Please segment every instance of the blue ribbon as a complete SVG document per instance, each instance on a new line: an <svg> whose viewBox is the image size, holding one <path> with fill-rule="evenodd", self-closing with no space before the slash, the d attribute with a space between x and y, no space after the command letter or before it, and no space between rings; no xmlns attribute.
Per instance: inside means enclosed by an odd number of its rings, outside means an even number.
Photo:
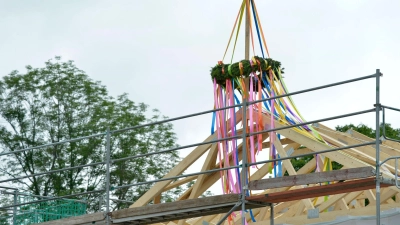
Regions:
<svg viewBox="0 0 400 225"><path fill-rule="evenodd" d="M211 132L211 136L212 135L215 133L214 129L215 127L216 113L214 110L212 118Z"/></svg>
<svg viewBox="0 0 400 225"><path fill-rule="evenodd" d="M259 28L256 15L253 3L253 0L250 1L251 3L253 13L254 21L255 21L255 25L257 33L260 46L263 58L265 58L264 55L261 39L260 34Z"/></svg>
<svg viewBox="0 0 400 225"><path fill-rule="evenodd" d="M234 92L234 97L237 105L240 105L242 103L240 101L237 97L235 93ZM240 110L241 107L242 106L238 106Z"/></svg>

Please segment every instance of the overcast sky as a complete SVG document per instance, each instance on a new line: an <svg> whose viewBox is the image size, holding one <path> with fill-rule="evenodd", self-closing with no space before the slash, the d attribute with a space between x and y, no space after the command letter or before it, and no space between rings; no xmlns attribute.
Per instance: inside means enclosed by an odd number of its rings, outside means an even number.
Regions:
<svg viewBox="0 0 400 225"><path fill-rule="evenodd" d="M24 0L16 1L0 0L0 74L5 75L16 69L24 72L24 66L29 64L35 67L43 66L45 61L59 54L64 60L71 59L92 78L106 85L111 95L116 96L126 92L134 102L146 102L153 108L157 108L169 118L213 108L212 85L209 70L222 58L241 0L128 0L101 1L77 0L62 1L58 0L32 1ZM271 56L282 63L285 68L285 80L290 92L339 81L373 74L378 67L384 75L381 81L382 103L400 108L400 80L399 75L400 41L400 1L345 0L335 1L306 0L300 1L263 1L256 1ZM372 108L375 101L375 80L371 80L296 96L294 100L304 117L311 120ZM202 141L210 134L211 115L174 123L180 145ZM374 114L324 123L332 127L349 123L374 125ZM234 61L243 59L244 40L240 38ZM388 119L395 127L400 127L400 114L390 113Z"/></svg>

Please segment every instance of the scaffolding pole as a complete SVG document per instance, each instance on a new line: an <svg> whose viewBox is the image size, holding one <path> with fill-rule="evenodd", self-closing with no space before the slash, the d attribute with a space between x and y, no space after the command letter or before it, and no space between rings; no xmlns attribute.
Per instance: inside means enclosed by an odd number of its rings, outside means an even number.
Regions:
<svg viewBox="0 0 400 225"><path fill-rule="evenodd" d="M15 206L19 203L17 202L18 200L18 190L15 190L14 192L13 201L14 205L13 210L13 225L17 225L17 206Z"/></svg>
<svg viewBox="0 0 400 225"><path fill-rule="evenodd" d="M242 221L242 225L246 224L245 207L245 200L247 187L246 189L247 168L247 159L246 140L247 136L246 132L247 122L247 117L246 113L247 109L247 102L245 96L243 99L242 105L242 109L243 111L242 116L243 120L242 121L243 125L242 138L242 161L241 182L241 204L242 216L241 214Z"/></svg>
<svg viewBox="0 0 400 225"><path fill-rule="evenodd" d="M110 215L109 217L110 209L110 160L110 138L111 132L110 134L110 129L108 126L107 131L106 150L106 178L105 182L106 196L106 212L105 210L106 224L109 225L110 225Z"/></svg>
<svg viewBox="0 0 400 225"><path fill-rule="evenodd" d="M380 101L380 78L381 74L379 69L377 69L376 72L376 101L375 105L376 113L376 161L376 225L380 225L380 120L379 122L380 116L380 108L381 110Z"/></svg>
<svg viewBox="0 0 400 225"><path fill-rule="evenodd" d="M274 225L274 205L275 204L271 203L270 208L270 225Z"/></svg>

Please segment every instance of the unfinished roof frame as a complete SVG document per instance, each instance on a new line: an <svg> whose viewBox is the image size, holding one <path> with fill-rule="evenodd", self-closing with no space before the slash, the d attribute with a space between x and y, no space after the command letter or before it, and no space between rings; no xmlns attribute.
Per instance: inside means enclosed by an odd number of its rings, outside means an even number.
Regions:
<svg viewBox="0 0 400 225"><path fill-rule="evenodd" d="M37 202L55 199L71 197L88 194L95 192L104 192L106 196L106 209L102 218L97 221L104 221L105 224L111 224L113 220L118 221L118 219L111 218L113 214L110 210L110 192L109 167L114 162L133 159L192 147L201 146L201 151L189 153L190 162L186 168L181 167L172 173L161 179L113 187L115 189L131 187L151 183L162 184L153 186L150 190L135 203L134 206L145 205L148 203L150 195L157 196L171 181L179 178L194 179L205 179L204 175L209 175L219 171L237 168L240 166L233 166L225 168L217 168L213 169L209 161L208 168L204 166L203 171L187 174L180 173L196 160L194 160L205 153L210 148L212 144L225 140L238 139L246 140L246 138L253 135L275 131L283 131L298 126L312 124L335 119L358 115L371 112L375 112L376 116L376 138L367 142L343 146L337 148L323 149L319 148L317 154L330 153L341 150L357 148L374 144L376 149L375 164L375 175L376 203L381 202L381 182L386 180L382 179L380 169L382 165L392 159L396 159L395 176L395 180L397 184L397 160L399 156L388 157L384 161L380 162L380 144L386 139L384 130L382 139L379 132L380 120L380 111L383 110L383 123L385 123L384 108L400 111L400 110L395 108L381 105L380 100L380 80L381 74L378 68L375 74L330 84L307 89L265 99L251 102L243 101L242 104L210 110L150 123L122 129L110 131L109 129L104 133L92 135L64 141L23 149L17 151L0 153L0 156L18 153L30 150L38 150L44 147L78 141L89 138L106 136L106 159L105 161L45 172L43 173L3 180L0 180L1 183L23 179L35 176L40 176L63 171L104 164L107 168L105 190L98 190L80 193L64 196L57 196L36 201ZM246 121L247 113L247 107L256 103L299 94L368 79L376 78L376 99L374 108L357 112L315 120L288 126L278 126L273 129L269 129L259 132L247 133L245 128L239 132L240 135L219 139L211 136L202 142L155 152L123 158L113 159L110 158L110 139L113 134L126 131L153 125L170 122L235 107L241 107L242 109L237 122L242 121ZM227 217L229 213L235 211L240 205L243 211L252 204L256 204L260 201L252 202L247 199L245 195L239 195L240 199L232 206L217 224L222 224ZM241 163L242 171L247 171L247 167L258 164L262 164L310 155L315 155L317 152L311 152L289 156L284 156L278 159L259 161L255 163ZM261 206L270 205L270 224L274 224L274 210L273 203L267 203ZM377 224L380 224L380 204L376 204L376 216ZM246 161L246 145L243 145L241 149L243 161ZM14 208L23 204L12 205L0 207L0 209L9 208ZM241 186L242 193L250 187L247 186ZM248 219L244 213L242 215L242 222ZM242 173L242 182L247 174ZM183 217L176 216L169 219L179 218ZM182 213L178 209L176 213ZM196 186L197 190L202 189ZM44 224L51 224L51 221ZM182 175L170 175L172 174L180 174ZM90 221L94 221L92 216ZM168 211L170 214L175 212Z"/></svg>

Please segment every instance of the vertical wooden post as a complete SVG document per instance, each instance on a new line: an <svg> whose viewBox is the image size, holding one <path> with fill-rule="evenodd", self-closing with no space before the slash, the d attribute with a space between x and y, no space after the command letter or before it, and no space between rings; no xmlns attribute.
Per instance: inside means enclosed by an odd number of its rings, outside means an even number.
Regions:
<svg viewBox="0 0 400 225"><path fill-rule="evenodd" d="M241 201L242 205L242 225L246 224L245 207L245 197L247 189L246 179L247 177L247 171L246 142L247 137L246 136L247 118L246 114L247 108L247 99L248 93L243 93L243 99L242 106L243 114L242 112L243 125L243 129L242 138L243 142L242 147L242 155L243 153L242 162L242 169L241 173L242 177L241 185L242 185L241 189L242 197ZM246 9L245 20L245 60L249 60L250 56L250 51L249 53L250 47L250 13L249 15L250 0L246 0L245 11ZM246 91L249 91L249 78L245 78L245 83Z"/></svg>
<svg viewBox="0 0 400 225"><path fill-rule="evenodd" d="M249 60L250 58L250 17L251 15L249 14L250 6L250 0L246 0L245 13L245 60ZM245 86L249 91L249 78L246 78L245 81Z"/></svg>
<svg viewBox="0 0 400 225"><path fill-rule="evenodd" d="M250 52L250 17L251 15L249 14L250 6L250 0L246 0L246 4L245 9L246 9L245 26L245 59L248 60L249 60Z"/></svg>

